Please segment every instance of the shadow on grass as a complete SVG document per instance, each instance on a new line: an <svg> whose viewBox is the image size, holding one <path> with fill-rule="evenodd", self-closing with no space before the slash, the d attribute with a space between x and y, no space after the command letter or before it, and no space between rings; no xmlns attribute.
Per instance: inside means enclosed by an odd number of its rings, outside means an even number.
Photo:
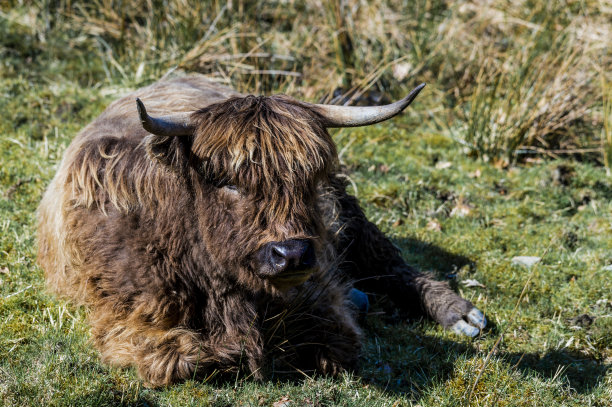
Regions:
<svg viewBox="0 0 612 407"><path fill-rule="evenodd" d="M461 342L457 342L421 335L421 322L413 322L414 329L387 313L381 317L368 319L365 325L366 336L370 338L366 342L361 375L365 381L392 393L407 394L416 399L428 388L437 383L453 380L457 360L461 358L471 358L480 353L473 347ZM497 352L495 357L507 363L509 369L516 370L525 376L534 374L545 379L559 377L578 393L587 393L603 380L612 365L567 349L544 352L524 353ZM408 263L422 270L431 272L440 280L446 280L456 291L457 281L455 275L458 269L468 266L473 272L476 264L466 256L449 252L433 244L412 238L394 239L395 244L403 250L403 256ZM501 334L500 328L490 320L486 329L487 335L497 337ZM406 328L411 332L406 336Z"/></svg>
<svg viewBox="0 0 612 407"><path fill-rule="evenodd" d="M594 387L605 377L607 373L612 367L611 363L606 363L586 356L577 352L565 349L559 350L551 350L542 355L535 353L516 354L518 353L502 354L512 365L517 365L517 369L523 373L538 372L542 377L551 378L559 374L559 369L563 369L560 376L566 378L569 385L575 390L580 393L585 393Z"/></svg>
<svg viewBox="0 0 612 407"><path fill-rule="evenodd" d="M403 340L386 340L371 333L375 338L375 345L369 344L361 374L364 381L391 393L406 395L414 399L420 398L430 387L441 383L452 382L455 376L454 372L458 359L471 358L479 354L474 347L461 343L429 336L419 335L416 330L407 335L403 334ZM605 363L568 350L555 350L543 353L511 353L500 351L495 355L496 359L504 362L509 370L516 370L525 376L535 375L544 379L558 377L580 394L588 393L600 383L612 367L609 363ZM472 382L481 369L479 364L473 373ZM468 389L469 384L462 382L455 385ZM403 349L402 353L396 350ZM367 331L372 330L371 325Z"/></svg>
<svg viewBox="0 0 612 407"><path fill-rule="evenodd" d="M475 262L469 258L460 254L451 253L434 244L413 238L409 237L393 239L394 244L402 249L402 255L407 263L423 271L432 272L440 279L445 279L452 278L457 271L465 266L469 266L470 270L474 270L475 266Z"/></svg>
<svg viewBox="0 0 612 407"><path fill-rule="evenodd" d="M162 405L150 397L140 394L134 398L123 398L117 392L109 391L107 392L95 392L74 398L69 397L59 405L64 405L74 407L94 407L119 406L142 407L156 407Z"/></svg>

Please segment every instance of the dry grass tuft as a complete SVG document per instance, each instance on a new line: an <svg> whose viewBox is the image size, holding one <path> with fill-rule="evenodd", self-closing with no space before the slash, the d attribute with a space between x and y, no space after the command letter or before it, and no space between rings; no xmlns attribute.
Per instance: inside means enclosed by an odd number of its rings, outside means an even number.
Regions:
<svg viewBox="0 0 612 407"><path fill-rule="evenodd" d="M175 68L198 71L245 91L256 93L285 93L311 100L332 100L340 91L355 97L370 89L397 97L419 82L426 81L435 100L423 100L437 124L452 129L454 138L466 146L473 156L511 164L527 154L601 153L601 130L605 116L599 71L609 76L612 69L611 30L612 7L609 1L587 0L567 0L562 2L490 0L453 1L449 0L385 0L363 1L279 0L260 2L210 0L206 2L179 0L165 2L97 0L82 3L64 0L51 3L35 2L28 16L8 15L8 19L27 25L43 40L54 30L66 30L71 47L95 53L100 60L107 82L114 82L120 77L131 86L157 79Z"/></svg>
<svg viewBox="0 0 612 407"><path fill-rule="evenodd" d="M475 1L456 6L444 27L444 38L452 38L453 56L461 55L453 69L457 85L448 89L457 99L457 113L464 125L455 137L470 148L471 153L480 157L510 163L516 161L518 153L542 153L550 155L599 151L597 147L597 128L602 124L596 113L599 108L596 61L608 67L612 67L612 56L609 50L611 33L605 18L611 15L600 3L569 1L564 4L556 2L511 2L494 0L490 1Z"/></svg>

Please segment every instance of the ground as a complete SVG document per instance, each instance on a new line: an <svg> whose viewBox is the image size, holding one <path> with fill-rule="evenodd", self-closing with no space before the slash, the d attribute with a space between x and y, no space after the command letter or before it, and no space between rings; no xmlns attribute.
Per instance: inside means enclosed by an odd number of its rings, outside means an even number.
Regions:
<svg viewBox="0 0 612 407"><path fill-rule="evenodd" d="M144 389L134 370L113 368L101 364L97 352L88 341L87 312L46 292L42 270L36 265L35 210L71 138L114 99L161 76L152 70L126 79L112 70L69 50L66 44L49 34L44 51L38 44L42 41L18 17L27 15L23 8L5 8L0 15L0 384L0 404L8 406L40 405L101 406L130 405L155 406L212 405L335 406L431 406L496 405L519 406L612 406L612 179L598 160L538 156L512 164L472 157L448 127L439 126L439 120L428 120L444 102L430 85L403 116L372 127L335 131L333 136L351 181L349 192L357 195L369 218L388 234L409 262L447 282L487 314L490 326L475 340L457 336L426 320L406 321L384 314L375 305L364 321L366 337L361 371L334 379L313 376L296 382L266 381L259 383L239 378L231 382L188 382L161 390ZM533 267L513 263L515 256L538 256L542 260Z"/></svg>

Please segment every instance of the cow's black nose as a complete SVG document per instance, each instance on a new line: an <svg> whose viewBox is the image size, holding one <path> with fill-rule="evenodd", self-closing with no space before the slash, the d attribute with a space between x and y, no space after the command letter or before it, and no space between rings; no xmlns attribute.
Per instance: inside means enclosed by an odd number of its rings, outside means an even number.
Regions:
<svg viewBox="0 0 612 407"><path fill-rule="evenodd" d="M270 243L268 247L268 259L269 265L272 269L274 274L279 274L288 271L297 271L309 269L315 266L316 260L313 244L310 240L286 240L288 241Z"/></svg>

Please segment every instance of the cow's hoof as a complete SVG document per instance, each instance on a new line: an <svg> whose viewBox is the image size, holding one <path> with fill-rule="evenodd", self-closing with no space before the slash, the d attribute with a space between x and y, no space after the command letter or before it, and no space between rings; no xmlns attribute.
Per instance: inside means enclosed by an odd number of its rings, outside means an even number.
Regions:
<svg viewBox="0 0 612 407"><path fill-rule="evenodd" d="M341 364L327 357L321 355L318 359L319 372L325 375L334 377L337 376L345 370Z"/></svg>
<svg viewBox="0 0 612 407"><path fill-rule="evenodd" d="M481 311L476 308L473 308L468 314L468 321L480 329L482 329L486 327L487 321L484 315Z"/></svg>
<svg viewBox="0 0 612 407"><path fill-rule="evenodd" d="M451 330L458 334L465 335L470 337L474 337L478 335L481 330L485 327L487 323L486 319L484 315L481 311L476 308L472 308L466 316L467 322L461 318L451 326Z"/></svg>

